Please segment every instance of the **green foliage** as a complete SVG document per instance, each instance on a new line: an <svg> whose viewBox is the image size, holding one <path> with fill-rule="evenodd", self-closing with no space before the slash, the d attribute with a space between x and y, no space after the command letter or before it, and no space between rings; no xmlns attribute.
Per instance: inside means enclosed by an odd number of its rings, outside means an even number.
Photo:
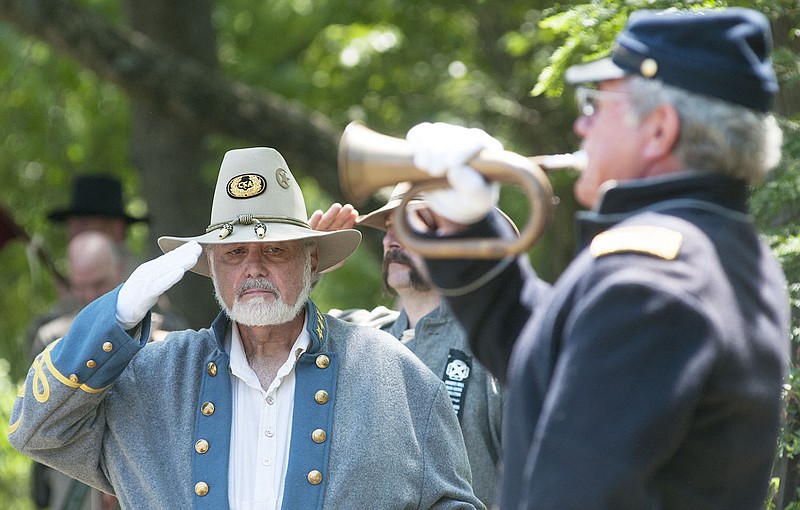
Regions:
<svg viewBox="0 0 800 510"><path fill-rule="evenodd" d="M301 101L305 106L320 111L342 127L352 120L362 120L375 129L395 135L402 135L413 125L423 120L439 120L482 125L512 145L530 143L516 123L530 125L542 121L529 103L542 101L530 97L528 92L534 72L527 57L508 54L501 41L506 34L517 28L520 19L535 20L538 16L532 2L512 0L503 3L446 1L438 2L383 0L360 5L344 0L324 0L311 3L291 1L265 2L255 7L243 0L235 0L217 4L214 18L220 30L220 58L226 73L247 82Z"/></svg>
<svg viewBox="0 0 800 510"><path fill-rule="evenodd" d="M400 137L417 122L439 120L484 127L512 150L527 155L572 151L578 142L570 131L574 113L570 100L563 100L562 74L569 65L606 54L629 12L635 9L723 5L720 1L612 0L558 4L536 0L440 0L374 0L366 3L343 0L216 0L213 14L221 72L231 78L286 97L325 114L341 127L356 119L380 131ZM129 114L126 96L42 43L17 34L9 24L0 24L0 134L0 203L63 264L64 234L46 220L47 211L68 201L71 178L81 172L106 171L123 179L127 196L135 198L139 181L128 158ZM19 380L29 366L24 346L25 329L32 318L45 312L57 298L50 279L38 261L29 260L22 242L13 241L0 249L0 308L5 319L0 322L0 357L9 360L9 376L0 374L4 413L13 401L9 380ZM755 215L786 271L795 308L800 302L800 243L797 239L800 141L797 125L786 118L786 156L774 179L757 189L752 199ZM381 292L379 236L364 230L365 242L342 268L324 275L312 294L321 308L370 308L393 300ZM530 256L544 278L554 280L572 255L572 202L570 174L553 175L553 183L560 200L552 227ZM27 464L0 443L0 466L11 471L0 473L0 508L26 508L18 491L27 491ZM787 426L782 440L783 456L794 458L799 444L797 368L787 383ZM792 48L778 47L774 55L782 87L800 84L800 59ZM789 16L798 25L797 0L755 0L728 3L758 8L772 16ZM309 211L328 208L330 196L314 179L299 172ZM238 142L210 136L210 162L201 172L212 183L220 154ZM513 190L504 190L502 205L519 225L526 220L525 201ZM82 1L78 2L117 22L121 18L122 2ZM133 250L141 256L148 231L143 226L133 231ZM147 205L135 199L132 212L142 213ZM798 339L798 323L795 318L793 338Z"/></svg>
<svg viewBox="0 0 800 510"><path fill-rule="evenodd" d="M800 235L796 227L800 218L799 198L800 192L800 123L792 121L783 124L785 139L783 163L771 180L755 190L752 200L753 209L760 228L766 235L774 252L781 263L787 278L789 296L793 311L791 336L792 344L792 363L784 389L784 423L778 445L776 465L785 465L795 473L800 459L800 368L797 356L800 340ZM786 487L787 494L784 498L786 503L783 508L787 510L800 510L800 494L797 487ZM794 479L789 471L775 477L774 482L779 485L783 479Z"/></svg>
<svg viewBox="0 0 800 510"><path fill-rule="evenodd" d="M127 159L128 114L126 101L116 88L99 81L90 73L57 56L46 44L19 36L3 23L0 28L0 90L4 99L0 107L0 172L0 203L29 234L40 242L63 269L62 258L65 246L64 230L46 222L46 212L68 203L70 184L75 174L85 172L106 172L120 176L129 192L133 191L137 180ZM30 320L46 311L57 298L50 276L38 260L27 255L23 242L13 241L0 250L0 263L4 269L0 274L0 307L7 319L0 322L0 357L11 360L11 374L16 379L26 372L28 360L24 343L25 331ZM134 247L142 245L142 234L132 240Z"/></svg>
<svg viewBox="0 0 800 510"><path fill-rule="evenodd" d="M719 7L725 2L709 1L628 0L624 2L614 0L602 0L595 2L576 5L565 10L557 5L544 13L548 16L539 24L540 31L535 35L542 40L560 39L561 44L550 56L548 65L542 70L532 91L534 95L545 94L551 96L559 96L563 91L563 76L566 69L572 64L598 59L610 53L614 38L623 27L630 13L640 9L652 9L685 8L689 9Z"/></svg>
<svg viewBox="0 0 800 510"><path fill-rule="evenodd" d="M30 459L14 450L9 443L6 434L11 412L15 401L18 389L13 383L9 375L9 363L4 359L0 359L0 419L3 423L4 433L0 445L0 510L26 510L34 508L28 497L30 490L30 475L32 467L32 463Z"/></svg>
<svg viewBox="0 0 800 510"><path fill-rule="evenodd" d="M285 1L263 3L254 8L251 3L238 0L217 4L214 20L219 28L220 61L228 74L244 81L301 101L305 106L322 112L342 127L352 120L362 120L375 130L402 137L409 127L420 121L438 120L483 126L511 147L523 152L569 149L563 139L569 136L569 117L555 128L542 126L541 117L530 103L544 100L531 98L528 92L535 71L526 54L510 55L501 40L523 20L528 27L541 17L529 2L513 0L502 4L485 2L401 2L397 0L383 0L359 6L344 0L327 0L310 3ZM359 259L350 261L341 269L325 277L314 295L317 300L329 283L343 292L361 279L350 280L347 268L377 267L377 237L367 235L360 251L374 254L366 266ZM559 256L555 261L544 251L537 257L550 275L557 275L567 257ZM357 301L380 303L389 298L379 293L379 284ZM340 296L339 307L362 306ZM271 20L269 26L280 30L267 29L257 20ZM543 147L530 148L531 138ZM532 133L531 129L544 129L546 134Z"/></svg>

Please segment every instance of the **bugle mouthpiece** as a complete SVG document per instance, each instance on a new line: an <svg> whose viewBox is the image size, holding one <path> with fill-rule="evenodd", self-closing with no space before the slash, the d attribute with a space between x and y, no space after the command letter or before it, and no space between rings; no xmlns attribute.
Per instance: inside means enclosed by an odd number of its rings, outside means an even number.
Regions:
<svg viewBox="0 0 800 510"><path fill-rule="evenodd" d="M532 158L534 162L547 171L551 170L570 169L583 170L586 166L588 159L587 155L584 151L580 150L572 153L538 156Z"/></svg>

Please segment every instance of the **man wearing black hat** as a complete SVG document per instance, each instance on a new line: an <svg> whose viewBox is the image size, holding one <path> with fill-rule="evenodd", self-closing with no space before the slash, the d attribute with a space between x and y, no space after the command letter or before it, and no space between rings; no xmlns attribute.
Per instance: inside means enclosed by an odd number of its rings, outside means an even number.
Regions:
<svg viewBox="0 0 800 510"><path fill-rule="evenodd" d="M94 230L106 233L119 243L124 243L127 236L127 228L130 224L149 221L146 216L134 216L127 213L124 207L121 181L111 176L96 174L80 175L74 180L70 204L66 207L54 210L48 216L52 221L65 224L67 228L68 240L85 230Z"/></svg>
<svg viewBox="0 0 800 510"><path fill-rule="evenodd" d="M148 221L147 216L135 216L127 213L124 206L122 184L117 178L102 174L85 174L74 178L69 204L51 211L47 216L52 222L65 225L68 243L67 256L69 288L51 310L34 320L28 328L27 345L31 360L52 342L65 335L78 312L97 297L114 288L136 267L137 262L126 246L127 230L131 224ZM32 478L34 501L38 508L79 509L112 508L117 504L106 495L43 465L35 463ZM165 314L169 303L162 297L156 320L158 325L154 330L153 339L161 339L167 333L161 328L167 318L165 327L170 329L182 326L185 321L171 313Z"/></svg>
<svg viewBox="0 0 800 510"><path fill-rule="evenodd" d="M596 82L597 88L578 88L580 115L573 125L587 159L573 190L580 203L591 209L578 215L579 254L553 287L538 279L524 257L481 288L448 301L469 334L474 354L507 386L501 509L601 509L726 510L763 508L779 426L781 389L789 357L789 307L783 272L752 225L747 204L751 184L761 181L780 158L781 133L769 111L778 86L770 62L771 36L766 17L749 9L733 8L703 11L640 11L630 18L609 58L570 68L565 77L572 83ZM435 174L447 173L453 189L429 194L429 206L444 218L437 235L482 236L499 231L490 212L495 190L465 164L486 146L485 133L443 124L420 124L408 133L417 166ZM431 277L441 288L457 288L475 280L497 264L493 261L429 261Z"/></svg>
<svg viewBox="0 0 800 510"><path fill-rule="evenodd" d="M74 179L69 204L51 211L47 217L52 221L66 226L68 246L79 235L89 232L101 233L114 242L114 256L123 258L123 271L120 275L114 269L113 274L118 278L118 284L140 263L127 247L127 231L129 226L135 223L148 222L149 218L143 215L130 215L125 210L121 181L114 177L102 174L83 174ZM34 320L28 330L27 344L31 358L35 357L50 342L64 335L75 316L88 302L75 295L74 287L66 290L57 304L43 316ZM159 301L157 322L167 330L185 327L185 320L173 312L165 296ZM69 259L78 260L81 256L81 250L73 249ZM164 330L158 327L158 336L163 338ZM113 273L109 269L106 274Z"/></svg>

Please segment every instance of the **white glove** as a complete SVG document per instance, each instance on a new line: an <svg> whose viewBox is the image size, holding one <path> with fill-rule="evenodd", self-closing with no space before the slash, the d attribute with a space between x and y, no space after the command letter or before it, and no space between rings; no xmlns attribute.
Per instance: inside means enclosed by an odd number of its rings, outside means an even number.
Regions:
<svg viewBox="0 0 800 510"><path fill-rule="evenodd" d="M466 164L485 149L503 150L502 143L479 128L468 128L445 123L421 123L411 128L406 137L412 148L415 166L435 177L446 176L451 188L428 192L426 198L431 209L436 213L454 222L465 224L473 223L486 216L499 199L499 183L489 183L476 171Z"/></svg>
<svg viewBox="0 0 800 510"><path fill-rule="evenodd" d="M116 306L116 318L121 327L126 330L130 330L140 323L162 294L182 279L185 272L194 266L202 252L201 246L195 241L191 241L161 256L142 264L135 269L119 291Z"/></svg>

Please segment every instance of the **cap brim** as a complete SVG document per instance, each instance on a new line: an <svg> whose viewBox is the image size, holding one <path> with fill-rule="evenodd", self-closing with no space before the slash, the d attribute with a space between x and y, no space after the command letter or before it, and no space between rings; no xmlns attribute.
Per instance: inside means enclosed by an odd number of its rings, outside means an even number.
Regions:
<svg viewBox="0 0 800 510"><path fill-rule="evenodd" d="M162 251L166 253L190 241L196 241L202 245L213 244L247 243L256 242L282 242L309 239L314 239L318 246L318 263L317 272L322 272L344 260L352 254L359 245L361 240L361 233L357 230L351 229L328 232L317 231L286 224L268 224L268 235L261 239L253 239L253 229L235 228L233 233L224 238L220 238L218 229L200 236L186 238L163 236L158 239L158 244ZM205 256L201 256L196 264L190 271L206 276L210 276L210 270Z"/></svg>
<svg viewBox="0 0 800 510"><path fill-rule="evenodd" d="M374 228L382 231L386 231L386 218L401 204L402 200L400 199L391 199L383 206L367 214L359 216L356 220L356 225ZM415 198L409 201L409 204L420 203L425 201L423 200Z"/></svg>
<svg viewBox="0 0 800 510"><path fill-rule="evenodd" d="M386 217L394 211L401 203L400 199L390 201L382 207L370 213L357 217L356 224L360 226L368 226L382 231L386 231ZM503 211L497 207L493 208L501 217L507 221L515 233L519 236L519 229L511 218ZM420 203L424 203L426 200L416 199L412 199L408 204Z"/></svg>
<svg viewBox="0 0 800 510"><path fill-rule="evenodd" d="M625 70L613 63L611 57L607 57L602 59L582 64L573 65L566 70L564 77L566 82L573 84L578 83L597 82L622 78L627 74Z"/></svg>

